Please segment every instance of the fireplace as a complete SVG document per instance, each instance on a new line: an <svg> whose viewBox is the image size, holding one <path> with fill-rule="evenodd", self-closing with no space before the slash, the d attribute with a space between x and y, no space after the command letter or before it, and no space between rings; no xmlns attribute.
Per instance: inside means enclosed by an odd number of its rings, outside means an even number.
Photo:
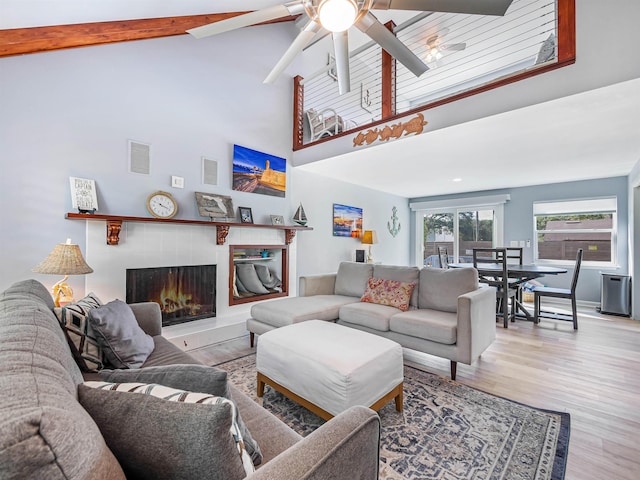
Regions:
<svg viewBox="0 0 640 480"><path fill-rule="evenodd" d="M194 266L156 267L150 268L126 269L126 302L131 303L151 301L159 303L162 313L162 323L163 327L191 321L198 319L216 316L216 265L198 265Z"/></svg>

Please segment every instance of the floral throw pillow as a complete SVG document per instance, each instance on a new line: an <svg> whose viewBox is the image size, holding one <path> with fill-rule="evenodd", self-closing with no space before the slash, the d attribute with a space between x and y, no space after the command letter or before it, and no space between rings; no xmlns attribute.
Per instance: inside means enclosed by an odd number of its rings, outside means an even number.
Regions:
<svg viewBox="0 0 640 480"><path fill-rule="evenodd" d="M408 311L411 296L416 284L378 278L373 277L368 280L366 290L359 301L395 307L403 311Z"/></svg>

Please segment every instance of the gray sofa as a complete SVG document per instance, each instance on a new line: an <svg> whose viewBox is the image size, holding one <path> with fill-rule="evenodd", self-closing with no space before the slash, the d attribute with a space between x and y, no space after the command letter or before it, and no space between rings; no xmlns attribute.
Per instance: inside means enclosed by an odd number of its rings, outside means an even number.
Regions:
<svg viewBox="0 0 640 480"><path fill-rule="evenodd" d="M479 288L477 271L473 268L463 269L441 269L426 267L393 266L350 262L342 262L336 273L300 277L299 296L262 302L253 306L247 324L253 346L255 334L261 334L278 327L311 319L331 321L394 340L406 348L449 359L451 363L451 378L455 380L457 363L472 364L495 339L495 312L496 296L494 288ZM409 309L405 312L395 307L360 301L366 289L368 280L372 277L416 284L410 299Z"/></svg>
<svg viewBox="0 0 640 480"><path fill-rule="evenodd" d="M51 296L42 284L32 279L15 284L0 295L0 477L4 479L125 479L123 470L93 419L78 401L79 384L83 384L83 376L73 358L66 338L54 314ZM353 407L322 426L303 439L273 415L229 384L233 397L243 420L262 451L263 460L257 471L246 478L253 479L370 479L378 477L379 419L375 412L363 407ZM139 325L153 338L154 349L140 371L149 366L199 363L161 336L160 311L156 303L131 305ZM150 462L172 462L180 451L165 451L161 459L157 454ZM208 471L190 475L183 474L181 478L220 478L217 472ZM202 455L212 455L213 451L209 443L204 441ZM140 434L140 442L151 441ZM134 424L138 418L123 419ZM112 392L124 396L135 394ZM206 405L192 405L201 408Z"/></svg>

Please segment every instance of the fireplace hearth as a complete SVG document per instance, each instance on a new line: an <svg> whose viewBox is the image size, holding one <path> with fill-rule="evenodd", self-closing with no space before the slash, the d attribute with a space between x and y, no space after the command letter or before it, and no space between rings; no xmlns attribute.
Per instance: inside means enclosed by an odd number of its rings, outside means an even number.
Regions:
<svg viewBox="0 0 640 480"><path fill-rule="evenodd" d="M126 303L133 303L151 301L159 304L162 312L162 323L163 327L205 318L216 316L216 265L197 265L191 266L157 267L126 270Z"/></svg>

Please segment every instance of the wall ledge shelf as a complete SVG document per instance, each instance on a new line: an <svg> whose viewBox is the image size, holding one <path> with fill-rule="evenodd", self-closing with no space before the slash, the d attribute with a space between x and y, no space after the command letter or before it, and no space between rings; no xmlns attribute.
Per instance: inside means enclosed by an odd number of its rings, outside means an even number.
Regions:
<svg viewBox="0 0 640 480"><path fill-rule="evenodd" d="M213 226L216 228L216 245L224 245L230 228L266 228L285 231L285 244L290 244L298 231L313 230L312 227L293 225L272 225L247 223L227 222L221 222L202 220L176 219L161 219L153 217L143 217L97 214L89 214L69 212L65 214L65 219L76 220L105 220L107 226L106 239L108 245L118 245L120 232L123 222L143 222L168 223Z"/></svg>

